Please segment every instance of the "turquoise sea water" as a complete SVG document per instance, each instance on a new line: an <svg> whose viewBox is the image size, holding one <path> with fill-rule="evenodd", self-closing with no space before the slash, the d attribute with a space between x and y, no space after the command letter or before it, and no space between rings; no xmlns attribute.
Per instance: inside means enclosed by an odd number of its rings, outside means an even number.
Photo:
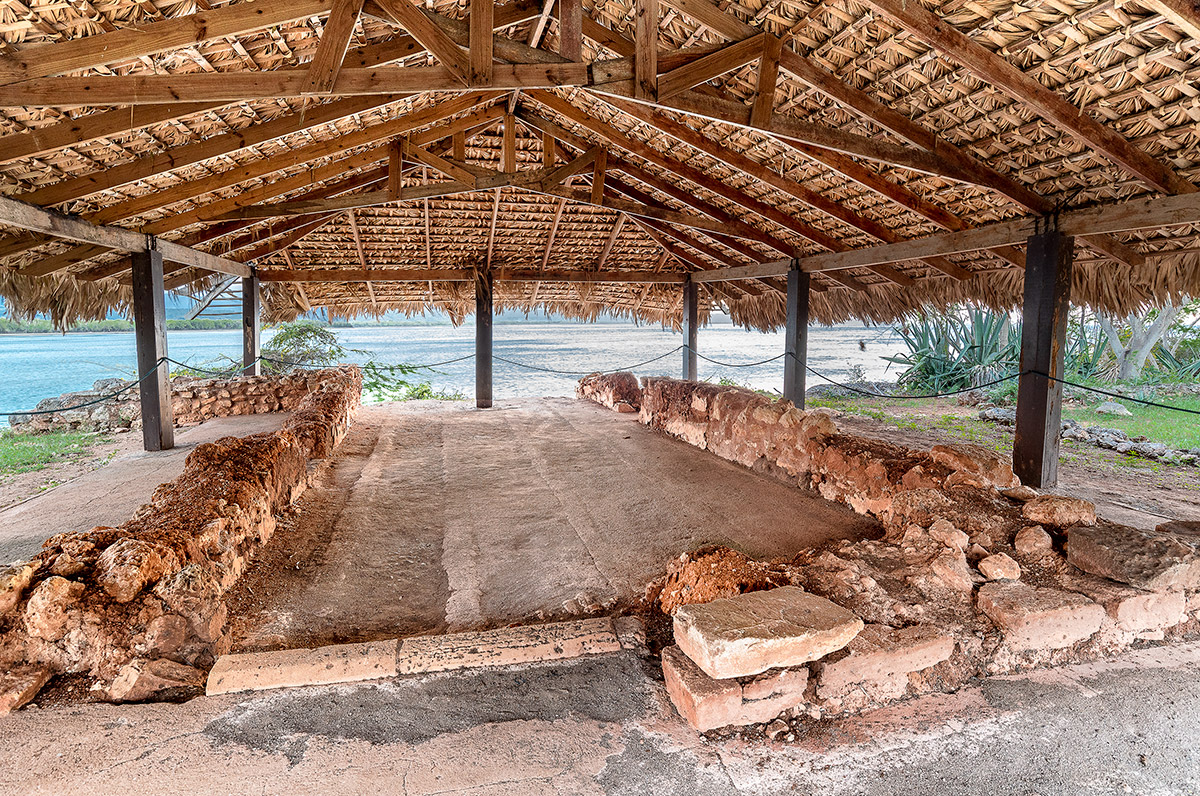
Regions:
<svg viewBox="0 0 1200 796"><path fill-rule="evenodd" d="M33 408L40 399L90 387L96 379L131 376L135 369L135 345L132 333L0 335L0 414ZM627 322L567 323L498 317L494 330L495 357L543 368L581 373L615 369L656 357L682 345L682 335L659 327L636 326ZM469 322L458 328L445 324L347 328L336 330L343 345L371 353L354 355L354 360L421 364L449 360L472 353L475 327ZM836 327L813 327L810 331L810 366L836 379L847 378L853 366L863 367L870 378L894 380L895 374L880 357L899 350L899 339L887 329L845 325ZM698 349L706 356L729 363L755 362L777 356L783 351L783 333L761 334L718 322L700 330ZM494 394L497 400L508 397L572 395L578 375L555 374L524 368L498 360L494 364ZM240 330L169 332L168 347L171 358L195 364L223 355L240 356ZM783 360L748 368L724 367L700 360L700 377L714 381L723 376L757 388L780 389ZM474 362L468 360L443 366L422 376L438 388L473 394ZM637 375L680 375L682 352L635 369ZM810 375L809 386L821 382Z"/></svg>

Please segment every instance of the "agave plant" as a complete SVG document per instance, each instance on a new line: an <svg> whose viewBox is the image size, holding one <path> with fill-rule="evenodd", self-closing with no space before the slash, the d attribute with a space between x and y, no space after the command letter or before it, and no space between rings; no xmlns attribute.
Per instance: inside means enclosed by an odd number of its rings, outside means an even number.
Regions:
<svg viewBox="0 0 1200 796"><path fill-rule="evenodd" d="M1016 371L1019 361L1019 330L1013 328L1007 314L978 308L962 308L940 313L920 313L909 318L897 329L908 350L903 353L883 358L888 362L903 367L897 383L913 389L940 393L980 386L1004 377Z"/></svg>

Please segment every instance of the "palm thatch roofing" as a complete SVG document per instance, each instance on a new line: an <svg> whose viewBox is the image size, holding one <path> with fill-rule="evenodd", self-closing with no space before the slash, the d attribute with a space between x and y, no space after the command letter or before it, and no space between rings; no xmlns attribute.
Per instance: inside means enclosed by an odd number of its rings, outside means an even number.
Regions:
<svg viewBox="0 0 1200 796"><path fill-rule="evenodd" d="M680 318L681 286L650 278L872 246L1051 211L1194 191L1200 171L1200 16L1191 0L1064 0L1029 5L1005 0L725 0L584 0L579 23L574 0L525 0L494 8L496 78L457 74L490 62L467 31L488 0L231 0L1 0L0 5L0 193L26 202L159 236L254 265L264 280L264 305L275 320L321 306L334 317L440 308L461 319L473 310L472 282L419 278L461 268L521 272L524 278L496 282L497 306L593 318L604 312L675 326ZM1012 246L813 275L812 317L829 323L854 317L886 322L923 307L967 302L1008 309L1021 304L1023 252ZM0 294L15 314L48 313L60 324L103 316L130 303L128 254L40 236L0 224ZM1200 292L1200 225L1191 223L1078 240L1072 299L1117 314ZM702 297L749 327L774 328L785 320L783 280L773 277L703 284ZM169 289L200 291L215 280L209 271L168 266ZM495 173L541 173L588 155L565 182L494 180ZM588 66L534 79L514 63ZM296 275L325 268L361 277L312 282ZM441 193L427 188L459 179L495 187ZM615 271L641 281L579 281ZM1030 79L1052 96L1026 90Z"/></svg>

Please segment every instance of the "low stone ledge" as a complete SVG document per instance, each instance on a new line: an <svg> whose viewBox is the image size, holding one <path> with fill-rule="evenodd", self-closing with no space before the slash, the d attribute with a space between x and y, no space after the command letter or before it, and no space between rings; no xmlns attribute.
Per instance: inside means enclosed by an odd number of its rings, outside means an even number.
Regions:
<svg viewBox="0 0 1200 796"><path fill-rule="evenodd" d="M397 671L402 675L427 673L459 669L551 661L619 651L622 647L611 618L602 617L581 620L433 636L417 636L404 639L399 646Z"/></svg>
<svg viewBox="0 0 1200 796"><path fill-rule="evenodd" d="M707 675L676 645L662 650L662 664L666 691L679 713L693 729L704 731L732 725L747 725L767 722L786 711L805 705L809 673L808 668L777 669L750 678L732 679L716 679Z"/></svg>
<svg viewBox="0 0 1200 796"><path fill-rule="evenodd" d="M246 691L333 684L395 677L398 672L397 662L398 640L326 646L314 649L298 649L228 655L219 658L209 673L205 690L207 695Z"/></svg>

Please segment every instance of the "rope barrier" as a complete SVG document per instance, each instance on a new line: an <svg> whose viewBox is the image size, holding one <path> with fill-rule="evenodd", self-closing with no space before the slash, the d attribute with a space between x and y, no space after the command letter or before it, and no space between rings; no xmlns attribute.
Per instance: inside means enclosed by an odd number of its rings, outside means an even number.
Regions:
<svg viewBox="0 0 1200 796"><path fill-rule="evenodd" d="M165 358L159 358L152 368L135 381L114 392L75 406L43 410L34 410L0 413L0 416L8 417L30 415L43 415L60 413L88 407L110 400L123 394L138 386L157 371L159 367L169 360Z"/></svg>
<svg viewBox="0 0 1200 796"><path fill-rule="evenodd" d="M922 400L949 397L998 385L1028 374L1038 375L1059 383L1089 392L1152 407L1200 416L1200 411L1147 400L1080 384L1033 370L1012 374L981 384L953 391L921 394L883 394L836 381L805 364L791 351L764 360L747 363L730 363L713 359L693 350L698 358L719 366L735 368L762 366L789 356L802 363L806 371L836 387L861 395L883 399L906 400ZM43 415L72 411L99 404L117 397L135 388L152 375L166 362L197 372L226 377L241 373L246 366L226 371L219 371L200 368L165 357L159 359L151 369L136 380L113 392L78 405L54 409L1 412L0 417ZM605 371L567 371L533 365L493 355L493 359L524 369L574 377L595 373L606 374L632 370L661 360L684 350L692 350L688 345L681 345L670 351L645 361ZM416 370L435 368L474 358L475 354L471 354L437 363L407 366L380 366L386 369L410 368ZM260 355L254 362L262 361L302 368L323 368L329 366L288 361Z"/></svg>

